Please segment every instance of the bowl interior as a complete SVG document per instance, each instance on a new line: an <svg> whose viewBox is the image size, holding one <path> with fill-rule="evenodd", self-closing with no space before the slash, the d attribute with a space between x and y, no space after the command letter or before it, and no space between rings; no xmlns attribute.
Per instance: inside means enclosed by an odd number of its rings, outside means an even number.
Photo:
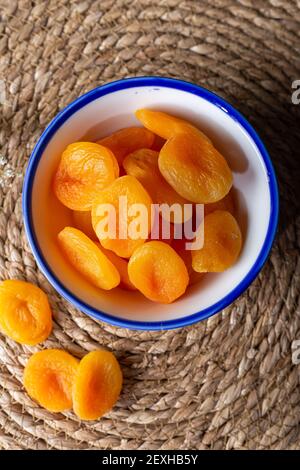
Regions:
<svg viewBox="0 0 300 470"><path fill-rule="evenodd" d="M203 310L225 298L247 275L257 259L267 234L271 206L267 172L264 162L256 145L245 129L224 110L203 98L189 92L164 86L138 86L119 90L95 99L78 110L59 127L48 143L39 161L33 181L32 196L32 221L35 234L42 256L55 276L74 296L93 308L124 320L147 322L161 322L182 318ZM220 274L207 274L199 284L189 287L185 295L171 305L156 304L144 298L141 294L130 292L117 288L110 292L102 291L92 286L65 261L56 244L56 235L65 225L72 225L71 211L63 207L52 193L52 179L62 152L69 143L81 140L95 140L121 128L139 124L134 115L135 109L146 107L167 112L191 121L208 135L218 150L223 153L233 170L235 196L238 208L237 217L243 233L243 247L242 252L236 264L225 272Z"/></svg>

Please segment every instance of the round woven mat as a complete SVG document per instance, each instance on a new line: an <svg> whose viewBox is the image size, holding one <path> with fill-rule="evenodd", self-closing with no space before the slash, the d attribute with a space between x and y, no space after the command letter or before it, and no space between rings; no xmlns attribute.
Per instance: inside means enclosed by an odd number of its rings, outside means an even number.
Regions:
<svg viewBox="0 0 300 470"><path fill-rule="evenodd" d="M208 449L291 449L300 447L299 417L300 409L299 365L292 364L292 346L300 337L299 290L299 234L298 201L300 142L299 123L300 107L291 103L292 81L300 78L300 3L292 0L193 0L115 0L51 1L7 0L0 9L0 107L1 117L0 140L0 278L23 278L38 284L49 294L55 317L54 332L43 346L64 348L79 357L101 345L109 348L116 353L123 367L125 382L121 399L111 413L97 422L80 422L73 413L51 414L31 401L22 388L22 372L29 355L40 348L23 347L0 335L0 448L9 449ZM32 148L44 128L60 109L81 94L106 81L137 75L162 75L186 79L205 86L226 98L246 115L264 139L276 167L281 188L281 219L277 239L270 258L260 275L242 297L223 312L197 325L179 330L163 332L135 332L117 328L92 320L59 297L38 270L25 238L21 209L22 178Z"/></svg>

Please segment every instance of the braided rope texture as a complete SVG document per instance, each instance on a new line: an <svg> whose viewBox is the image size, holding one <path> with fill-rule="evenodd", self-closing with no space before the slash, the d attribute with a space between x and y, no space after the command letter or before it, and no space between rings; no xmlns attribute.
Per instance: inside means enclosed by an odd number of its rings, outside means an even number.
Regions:
<svg viewBox="0 0 300 470"><path fill-rule="evenodd" d="M79 357L101 345L115 352L123 368L125 380L122 396L113 411L99 421L81 423L72 412L52 414L41 408L28 397L22 386L23 368L30 354L41 348L21 346L0 334L0 449L295 449L300 447L300 405L299 368L292 359L292 347L300 337L299 289L299 195L296 190L299 179L300 138L299 127L300 107L291 103L292 82L300 77L300 2L293 0L53 0L47 1L1 0L0 45L0 96L1 100L0 159L0 279L19 278L36 283L48 293L55 317L54 332L42 346L63 348ZM89 318L58 296L39 271L27 243L22 222L21 201L22 181L30 152L45 126L65 105L83 93L110 80L142 75L158 75L182 78L205 86L227 99L243 113L258 130L266 144L278 172L281 194L281 218L276 241L269 260L256 280L236 302L220 314L191 327L165 332L136 332L113 327Z"/></svg>

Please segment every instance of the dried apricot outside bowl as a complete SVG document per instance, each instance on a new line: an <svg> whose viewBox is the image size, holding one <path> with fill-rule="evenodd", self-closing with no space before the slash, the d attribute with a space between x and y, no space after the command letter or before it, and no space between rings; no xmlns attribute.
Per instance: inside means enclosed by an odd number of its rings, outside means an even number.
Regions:
<svg viewBox="0 0 300 470"><path fill-rule="evenodd" d="M35 345L42 342L48 338L52 330L52 314L47 296L39 287L31 283L19 280L6 280L0 283L0 331L15 341L21 344L31 345Z"/></svg>
<svg viewBox="0 0 300 470"><path fill-rule="evenodd" d="M94 420L99 418L112 409L120 394L122 386L123 378L122 372L116 357L111 352L104 350L97 350L86 354L80 362L74 379L72 392L73 406L75 414L81 419L86 420Z"/></svg>
<svg viewBox="0 0 300 470"><path fill-rule="evenodd" d="M56 349L47 349L34 353L29 359L25 367L23 380L25 388L28 394L42 406L48 410L54 412L59 412L71 409L72 405L72 390L75 377L78 369L79 361L64 350Z"/></svg>
<svg viewBox="0 0 300 470"><path fill-rule="evenodd" d="M213 315L233 302L257 276L269 254L275 234L278 216L278 193L275 173L269 156L257 133L240 113L223 99L203 88L183 81L158 77L140 77L110 83L95 89L77 99L60 112L48 126L33 150L26 173L23 192L23 210L26 233L34 255L42 271L57 291L74 305L86 313L111 324L129 328L150 330L175 328L191 324ZM66 226L73 227L73 210L89 210L90 201L83 207L65 208L50 190L62 154L67 146L75 142L99 142L122 129L153 126L147 122L142 123L134 116L138 109L148 109L165 113L179 118L174 127L175 131L183 126L185 132L189 133L189 127L182 124L184 120L206 135L219 153L223 155L232 172L235 201L234 215L241 229L243 244L238 260L233 266L221 273L205 274L199 285L195 284L187 286L185 294L172 303L165 305L147 300L140 292L127 290L117 287L107 292L88 283L65 259L57 246L56 237ZM167 155L160 164L172 185L176 187L176 180L171 178L164 165ZM214 199L220 198L230 189L228 184ZM154 145L148 132L145 147ZM168 139L171 133L163 131L160 136ZM113 177L110 170L106 182ZM149 133L154 132L154 128L148 128ZM120 144L113 138L113 145ZM119 158L119 166L123 157L123 153ZM131 145L130 152L135 151Z"/></svg>

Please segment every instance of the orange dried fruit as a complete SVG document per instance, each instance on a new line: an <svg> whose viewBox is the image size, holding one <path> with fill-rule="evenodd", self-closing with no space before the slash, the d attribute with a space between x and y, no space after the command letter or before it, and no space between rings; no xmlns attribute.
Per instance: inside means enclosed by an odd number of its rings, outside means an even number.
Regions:
<svg viewBox="0 0 300 470"><path fill-rule="evenodd" d="M210 143L195 135L186 133L176 135L167 141L160 152L158 162L160 171L165 179L173 188L177 192L184 198L192 202L205 204L215 202L226 196L232 185L232 173L225 159Z"/></svg>
<svg viewBox="0 0 300 470"><path fill-rule="evenodd" d="M79 362L78 360L68 353L62 350L56 349L47 349L33 354L28 361L25 367L24 374L24 386L30 397L36 401L43 407L52 412L60 412L68 410L72 407L72 389Z"/></svg>
<svg viewBox="0 0 300 470"><path fill-rule="evenodd" d="M124 159L123 164L127 174L133 176L138 179L150 195L154 204L165 204L169 207L174 204L178 204L178 216L173 213L168 214L168 210L163 216L172 222L182 223L185 219L184 205L190 203L186 199L182 198L167 182L162 176L159 170L158 163L158 152L150 149L140 149L130 154ZM188 216L189 219L190 214Z"/></svg>
<svg viewBox="0 0 300 470"><path fill-rule="evenodd" d="M109 149L98 144L90 142L77 142L67 146L61 157L59 165L55 175L53 184L55 193L60 202L72 210L81 211L86 211L91 209L93 200L96 194L107 186L119 176L119 168L115 157Z"/></svg>
<svg viewBox="0 0 300 470"><path fill-rule="evenodd" d="M93 240L97 240L97 237L94 231L92 224L91 211L72 211L72 216L75 228L79 229L81 231L85 234L91 239Z"/></svg>
<svg viewBox="0 0 300 470"><path fill-rule="evenodd" d="M45 340L50 334L52 330L52 315L47 296L39 287L30 283L18 280L6 280L0 283L0 328L2 332L18 343L30 345L35 345Z"/></svg>
<svg viewBox="0 0 300 470"><path fill-rule="evenodd" d="M236 220L228 211L215 211L204 217L204 245L202 249L192 251L192 265L194 270L198 272L222 272L234 264L239 256L242 244L242 238L240 229Z"/></svg>
<svg viewBox="0 0 300 470"><path fill-rule="evenodd" d="M129 278L128 273L128 260L120 257L110 250L108 250L101 246L102 251L113 264L117 269L120 275L120 282L119 287L120 287L127 290L136 290L135 286L132 284Z"/></svg>
<svg viewBox="0 0 300 470"><path fill-rule="evenodd" d="M135 112L135 115L140 122L148 129L159 136L164 139L169 139L178 134L182 133L186 133L193 134L209 142L210 140L206 135L194 126L187 121L174 116L163 112L146 109L140 109Z"/></svg>
<svg viewBox="0 0 300 470"><path fill-rule="evenodd" d="M142 244L143 244L151 229L151 207L152 201L149 195L138 180L132 176L127 175L117 179L107 188L98 194L97 198L94 203L92 211L92 221L94 229L103 247L114 252L120 257L129 258L135 249ZM139 204L142 211L135 212L136 204ZM113 231L109 230L109 221L112 221ZM107 208L113 209L112 214Z"/></svg>
<svg viewBox="0 0 300 470"><path fill-rule="evenodd" d="M118 399L121 391L123 378L121 369L117 360L112 353L104 350L89 352L80 362L74 382L73 389L73 405L74 411L80 419L89 420L94 420L99 418L109 411L110 411Z"/></svg>
<svg viewBox="0 0 300 470"><path fill-rule="evenodd" d="M214 203L206 204L204 206L204 214L206 215L217 210L229 211L233 216L235 212L235 203L232 188L227 195L222 199Z"/></svg>
<svg viewBox="0 0 300 470"><path fill-rule="evenodd" d="M151 148L154 142L155 137L153 133L147 129L139 127L128 127L120 130L96 142L110 149L114 154L120 165L121 164L125 156L130 153L138 149L143 148Z"/></svg>
<svg viewBox="0 0 300 470"><path fill-rule="evenodd" d="M77 229L72 227L65 227L58 235L58 242L61 249L67 259L77 271L81 273L84 277L94 285L102 289L109 290L117 286L120 282L120 276L118 270L93 241L87 237L84 233Z"/></svg>
<svg viewBox="0 0 300 470"><path fill-rule="evenodd" d="M129 261L128 268L129 277L132 283L149 299L156 302L167 303L171 303L184 293L189 282L189 276L185 264L179 255L166 243L159 241L150 241L135 250Z"/></svg>

